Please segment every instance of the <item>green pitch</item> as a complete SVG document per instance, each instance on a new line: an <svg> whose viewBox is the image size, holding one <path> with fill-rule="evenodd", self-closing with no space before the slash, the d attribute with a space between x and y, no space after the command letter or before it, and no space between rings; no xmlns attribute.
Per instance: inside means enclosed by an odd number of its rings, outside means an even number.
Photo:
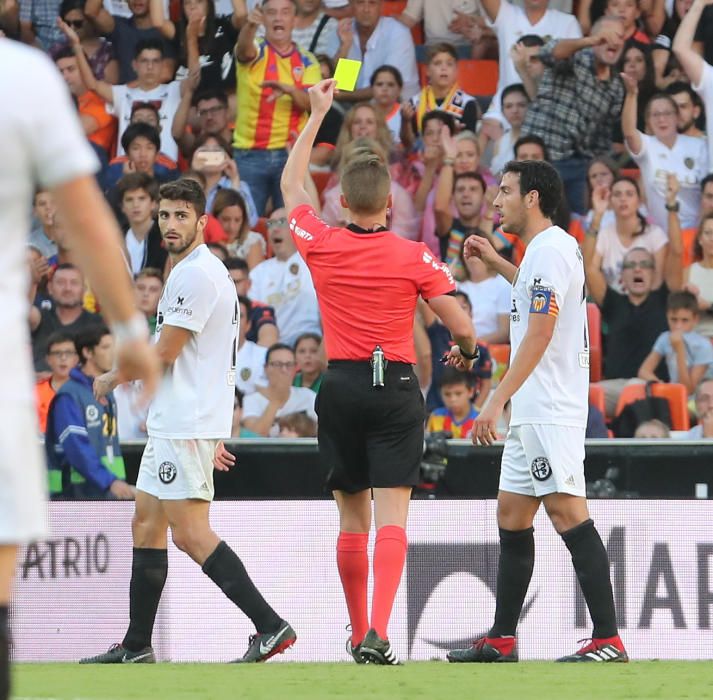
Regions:
<svg viewBox="0 0 713 700"><path fill-rule="evenodd" d="M627 664L558 665L553 663L524 663L498 666L452 665L442 662L410 663L398 668L359 666L352 664L269 664L249 667L211 664L168 664L128 666L81 666L74 664L26 664L15 667L14 700L56 699L61 700L261 700L419 700L423 699L454 700L702 700L713 697L713 664L709 662L642 662Z"/></svg>

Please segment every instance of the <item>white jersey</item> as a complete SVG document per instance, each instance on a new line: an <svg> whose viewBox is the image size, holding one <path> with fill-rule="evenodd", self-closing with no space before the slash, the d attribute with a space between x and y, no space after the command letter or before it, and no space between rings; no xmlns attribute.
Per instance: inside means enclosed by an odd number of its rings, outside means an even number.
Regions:
<svg viewBox="0 0 713 700"><path fill-rule="evenodd" d="M29 326L27 244L31 226L30 215L33 193L37 185L51 188L94 173L98 168L98 162L83 133L67 88L53 63L40 51L0 37L0 239L3 243L0 258L0 302L3 312L2 333L0 337L0 422L3 426L0 437L0 543L18 543L43 536L46 525L44 498L46 491L46 469L39 444Z"/></svg>
<svg viewBox="0 0 713 700"><path fill-rule="evenodd" d="M706 127L709 169L713 169L713 67L704 61L700 84L693 86L701 98L704 104L706 120Z"/></svg>
<svg viewBox="0 0 713 700"><path fill-rule="evenodd" d="M554 334L542 358L530 375L512 398L511 426L526 424L550 424L586 428L588 411L589 351L583 259L576 240L560 228L553 225L536 236L528 246L513 283L510 328L511 358L515 357L526 333L531 313L547 314L556 317Z"/></svg>
<svg viewBox="0 0 713 700"><path fill-rule="evenodd" d="M235 385L235 372L239 310L235 287L224 265L205 245L200 245L173 268L164 287L158 307L158 317L155 338L158 343L164 324L183 328L194 332L170 369L165 374L157 394L150 406L147 423L148 435L152 437L179 439L222 439L230 437L231 433Z"/></svg>
<svg viewBox="0 0 713 700"><path fill-rule="evenodd" d="M255 392L258 386L262 387L267 386L268 382L265 373L265 360L267 348L259 345L251 341L246 340L239 349L237 354L236 371L236 388L245 395Z"/></svg>

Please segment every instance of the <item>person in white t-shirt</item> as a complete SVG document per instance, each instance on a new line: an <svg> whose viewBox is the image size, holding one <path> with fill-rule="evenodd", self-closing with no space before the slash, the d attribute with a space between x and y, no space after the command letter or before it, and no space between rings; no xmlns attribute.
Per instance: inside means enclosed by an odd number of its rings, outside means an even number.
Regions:
<svg viewBox="0 0 713 700"><path fill-rule="evenodd" d="M321 333L319 308L309 269L295 247L288 226L286 209L277 209L271 215L267 222L269 242L275 256L260 263L250 271L251 284L248 293L250 299L259 301L274 308L280 341L292 346L298 336L306 332Z"/></svg>
<svg viewBox="0 0 713 700"><path fill-rule="evenodd" d="M83 267L116 339L119 372L127 379L143 378L149 395L156 386L159 370L158 358L149 345L147 325L134 306L131 285L122 254L118 227L94 179L99 163L88 144L66 86L51 60L38 51L0 36L0 220L4 248L0 257L0 300L3 310L3 331L0 337L0 384L3 393L0 403L0 622L0 700L7 700L10 680L8 611L18 545L47 537L47 471L39 442L33 371L30 354L23 349L30 348L27 247L30 224L30 204L35 188L48 190L67 230L67 241ZM0 0L0 24L5 3ZM125 497L131 497L131 489L126 489Z"/></svg>
<svg viewBox="0 0 713 700"><path fill-rule="evenodd" d="M694 0L683 18L674 39L672 47L675 55L689 78L692 86L700 96L704 104L706 119L706 138L708 150L709 168L713 168L713 66L706 62L694 47L695 32L703 12L706 7L713 4L713 0Z"/></svg>
<svg viewBox="0 0 713 700"><path fill-rule="evenodd" d="M499 48L499 74L497 90L487 113L483 116L483 120L495 120L504 126L501 108L501 94L506 86L522 82L510 54L510 49L522 36L535 34L547 39L571 39L583 37L580 26L574 15L548 8L548 0L524 0L524 8L505 0L482 0L482 4L488 18L496 30Z"/></svg>
<svg viewBox="0 0 713 700"><path fill-rule="evenodd" d="M222 440L231 436L235 387L237 337L240 315L236 289L224 266L205 246L202 235L207 222L205 193L196 181L184 179L164 185L159 192L159 227L173 265L159 302L155 346L165 369L161 386L149 409L147 421L148 440L140 464L132 532L134 548L130 589L130 623L123 641L102 654L84 659L80 663L104 664L156 662L151 643L154 622L167 574L167 532L170 527L174 544L192 558L233 603L251 619L257 630L240 662L262 662L292 645L297 640L293 629L264 601L235 552L211 529L209 517L210 505L214 495L213 468L226 472L236 459L225 450ZM110 389L116 381L104 375L104 385Z"/></svg>
<svg viewBox="0 0 713 700"><path fill-rule="evenodd" d="M118 118L118 135L117 156L124 155L120 137L131 122L132 106L137 102L157 104L160 122L161 147L160 151L174 161L178 160L178 146L172 135L172 123L183 93L187 88L187 80L192 80L192 75L182 81L173 81L165 84L161 82L162 63L164 56L164 47L161 39L143 39L136 44L135 57L132 64L137 76L137 82L123 85L115 85L96 79L83 51L78 34L65 24L62 29L68 38L75 53L82 78L88 89L98 94L107 104L107 109Z"/></svg>
<svg viewBox="0 0 713 700"><path fill-rule="evenodd" d="M238 349L236 363L236 387L244 396L256 391L258 387L265 387L268 383L265 374L265 360L267 348L246 339L247 334L251 328L250 318L252 310L252 302L246 297L239 297L240 313L241 322L239 327L238 342Z"/></svg>
<svg viewBox="0 0 713 700"><path fill-rule="evenodd" d="M244 397L243 405L242 424L245 428L265 437L278 437L280 431L277 420L286 416L297 413L306 413L308 417L316 422L317 416L314 409L315 393L309 388L292 386L297 364L293 348L283 343L277 343L268 349L265 358L265 372L268 382L267 387L258 387L256 391Z"/></svg>
<svg viewBox="0 0 713 700"><path fill-rule="evenodd" d="M551 223L562 196L562 182L555 168L546 162L527 161L507 164L494 205L500 214L503 231L520 236L527 247L519 269L500 256L486 239L475 235L466 240L465 258L478 257L513 284L510 326L511 358L509 369L473 424L473 444L490 445L497 439L497 425L507 402L511 402L510 426L502 457L497 516L500 535L499 569L497 578L495 623L488 633L469 648L449 652L448 659L453 662L518 661L516 630L534 567L533 521L541 503L571 554L574 568L594 625L591 641L574 654L563 657L559 661L628 661L626 651L618 634L607 552L589 514L585 497L584 442L588 411L589 357L584 265L576 239Z"/></svg>
<svg viewBox="0 0 713 700"><path fill-rule="evenodd" d="M678 134L678 106L670 95L662 94L654 95L646 105L646 116L652 135L642 133L637 127L637 108L638 82L622 72L621 76L627 89L621 116L622 130L627 148L640 169L648 208L653 221L666 231L669 218L665 208L665 200L668 174L674 174L680 185L679 199L681 228L695 227L699 221L700 201L700 183L708 171L708 155L704 139Z"/></svg>

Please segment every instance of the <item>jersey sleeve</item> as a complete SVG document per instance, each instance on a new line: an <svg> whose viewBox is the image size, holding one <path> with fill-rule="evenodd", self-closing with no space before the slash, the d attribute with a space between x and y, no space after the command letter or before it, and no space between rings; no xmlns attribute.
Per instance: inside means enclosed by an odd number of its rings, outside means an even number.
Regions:
<svg viewBox="0 0 713 700"><path fill-rule="evenodd" d="M306 261L308 256L309 252L321 236L331 228L331 227L317 216L312 206L304 204L297 207L291 212L289 226L293 240L302 258Z"/></svg>
<svg viewBox="0 0 713 700"><path fill-rule="evenodd" d="M658 354L663 357L667 355L670 350L669 336L669 332L667 331L660 334L656 340L653 346L652 351Z"/></svg>
<svg viewBox="0 0 713 700"><path fill-rule="evenodd" d="M242 418L259 418L264 412L266 404L263 395L258 392L253 392L245 396L243 400Z"/></svg>
<svg viewBox="0 0 713 700"><path fill-rule="evenodd" d="M565 296L570 284L570 277L574 262L567 259L559 249L549 245L536 249L528 265L526 282L530 303L529 313L550 315L556 319L559 314L559 308L563 305Z"/></svg>
<svg viewBox="0 0 713 700"><path fill-rule="evenodd" d="M167 290L168 296L164 316L164 325L183 328L198 333L202 331L215 307L219 296L217 288L206 272L193 266L174 273L174 278L170 280L170 286Z"/></svg>
<svg viewBox="0 0 713 700"><path fill-rule="evenodd" d="M418 258L414 265L419 293L425 301L434 297L450 293L455 291L455 282L450 269L446 264L437 260L424 243L420 243L418 247Z"/></svg>

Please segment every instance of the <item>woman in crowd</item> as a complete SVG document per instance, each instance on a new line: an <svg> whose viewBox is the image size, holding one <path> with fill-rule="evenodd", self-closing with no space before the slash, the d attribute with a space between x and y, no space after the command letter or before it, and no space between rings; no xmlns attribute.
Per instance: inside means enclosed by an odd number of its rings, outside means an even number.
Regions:
<svg viewBox="0 0 713 700"><path fill-rule="evenodd" d="M403 79L401 73L396 67L389 65L382 65L374 71L369 82L373 90L373 104L382 114L389 130L394 144L400 144L400 135L402 118L401 111L401 91L403 87Z"/></svg>
<svg viewBox="0 0 713 700"><path fill-rule="evenodd" d="M245 260L251 269L264 260L266 253L266 245L265 238L260 234L251 230L244 198L238 191L229 188L225 188L218 191L215 197L212 212L221 225L226 235L224 244L231 257L237 257Z"/></svg>
<svg viewBox="0 0 713 700"><path fill-rule="evenodd" d="M697 297L700 311L700 321L695 331L713 339L713 214L707 214L701 221L695 241L694 248L695 262L688 268L684 272L686 284L686 289Z"/></svg>

